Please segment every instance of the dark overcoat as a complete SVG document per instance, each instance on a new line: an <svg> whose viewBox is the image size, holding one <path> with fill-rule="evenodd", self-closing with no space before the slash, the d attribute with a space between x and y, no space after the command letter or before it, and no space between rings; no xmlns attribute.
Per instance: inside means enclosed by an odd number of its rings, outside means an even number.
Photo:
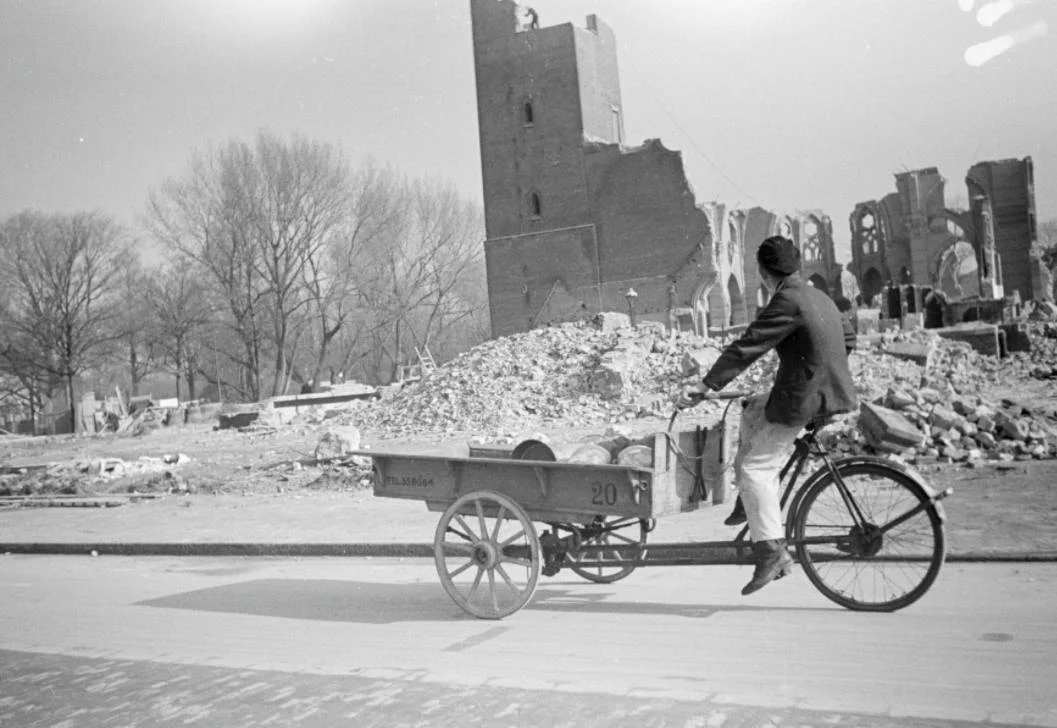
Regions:
<svg viewBox="0 0 1057 728"><path fill-rule="evenodd" d="M728 345L702 381L712 390L720 390L767 351L776 349L780 364L765 409L767 421L798 427L837 414L853 411L857 406L857 398L848 363L848 353L854 348L856 336L850 325L841 315L832 299L812 286L804 284L797 273L780 282L770 301L739 339Z"/></svg>

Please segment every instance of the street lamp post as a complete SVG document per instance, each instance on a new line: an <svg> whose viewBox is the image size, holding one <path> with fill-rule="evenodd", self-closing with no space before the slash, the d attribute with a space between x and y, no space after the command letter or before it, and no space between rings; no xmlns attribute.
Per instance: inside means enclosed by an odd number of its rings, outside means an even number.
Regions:
<svg viewBox="0 0 1057 728"><path fill-rule="evenodd" d="M638 295L634 288L630 287L625 294L625 298L628 304L630 323L632 328L636 328L636 319L634 307L634 302Z"/></svg>

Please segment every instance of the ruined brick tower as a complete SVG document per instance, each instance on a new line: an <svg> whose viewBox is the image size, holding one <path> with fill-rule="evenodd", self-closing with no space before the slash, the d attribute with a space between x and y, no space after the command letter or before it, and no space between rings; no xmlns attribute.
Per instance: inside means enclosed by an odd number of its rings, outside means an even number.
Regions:
<svg viewBox="0 0 1057 728"><path fill-rule="evenodd" d="M697 206L685 177L681 155L652 140L632 149L623 145L623 117L614 34L595 16L588 16L585 28L567 24L542 27L512 0L471 0L486 230L485 249L493 336L500 336L551 323L586 318L600 311L628 311L632 305L639 319L670 323L688 311L695 327L704 327L710 303L721 326L743 322L747 317L740 245L736 256L716 255L712 235L725 224Z"/></svg>
<svg viewBox="0 0 1057 728"><path fill-rule="evenodd" d="M746 325L762 302L755 274L754 251L765 236L777 233L778 216L761 208L734 211L718 201L699 205L686 177L681 154L652 139L633 147L626 146L615 36L594 14L587 17L584 28L568 23L548 27L512 0L470 0L471 8L486 230L485 251L492 333L501 336L552 323L587 318L601 311L633 311L639 321L654 321L703 333ZM838 271L833 260L830 219L817 210L789 220L789 233L805 252L805 278L831 292Z"/></svg>
<svg viewBox="0 0 1057 728"><path fill-rule="evenodd" d="M540 229L582 225L590 216L590 200L585 178L583 140L588 139L616 143L622 142L622 112L615 40L611 31L593 15L588 17L586 30L569 24L533 29L521 7L507 0L472 0L473 37L487 237L493 239Z"/></svg>

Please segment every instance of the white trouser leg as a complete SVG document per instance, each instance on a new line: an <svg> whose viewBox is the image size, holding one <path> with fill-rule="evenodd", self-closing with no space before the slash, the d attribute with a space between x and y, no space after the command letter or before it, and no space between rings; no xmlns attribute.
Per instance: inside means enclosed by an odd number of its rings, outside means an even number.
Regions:
<svg viewBox="0 0 1057 728"><path fill-rule="evenodd" d="M779 473L792 452L794 442L801 428L767 422L764 413L767 395L760 395L752 398L741 414L739 445L734 464L737 487L745 507L750 534L753 542L785 538L785 533L779 502Z"/></svg>

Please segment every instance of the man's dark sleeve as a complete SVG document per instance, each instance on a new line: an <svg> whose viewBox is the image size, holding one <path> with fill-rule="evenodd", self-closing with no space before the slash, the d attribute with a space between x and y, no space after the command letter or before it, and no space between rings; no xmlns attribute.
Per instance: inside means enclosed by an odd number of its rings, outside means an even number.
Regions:
<svg viewBox="0 0 1057 728"><path fill-rule="evenodd" d="M703 379L703 384L713 390L720 390L761 356L772 349L800 326L799 309L795 302L780 292L772 297L767 307L762 310L739 339L728 345Z"/></svg>
<svg viewBox="0 0 1057 728"><path fill-rule="evenodd" d="M842 317L842 322L844 334L844 340L847 354L850 354L855 348L857 344L857 335L855 330L849 319L846 317Z"/></svg>

